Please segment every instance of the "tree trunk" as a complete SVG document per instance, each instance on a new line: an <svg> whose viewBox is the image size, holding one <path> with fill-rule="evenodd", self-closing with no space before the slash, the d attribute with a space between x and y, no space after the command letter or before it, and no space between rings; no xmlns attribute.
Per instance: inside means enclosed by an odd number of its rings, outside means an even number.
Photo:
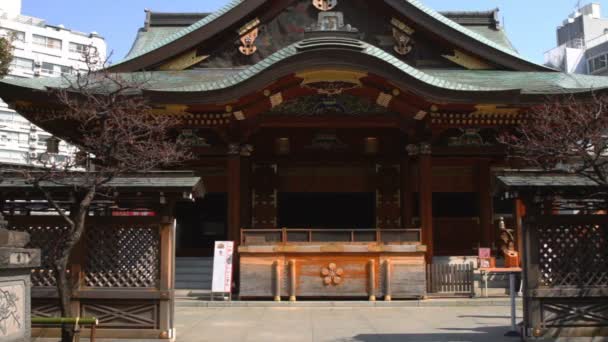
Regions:
<svg viewBox="0 0 608 342"><path fill-rule="evenodd" d="M74 248L82 238L85 228L85 222L91 202L95 194L95 186L82 197L80 197L80 202L72 207L70 214L72 223L71 230L59 257L55 262L55 268L57 283L57 288L60 301L61 313L62 317L74 317L71 306L72 291L73 289L72 275L68 273L70 257ZM74 334L74 325L62 324L61 342L73 342Z"/></svg>

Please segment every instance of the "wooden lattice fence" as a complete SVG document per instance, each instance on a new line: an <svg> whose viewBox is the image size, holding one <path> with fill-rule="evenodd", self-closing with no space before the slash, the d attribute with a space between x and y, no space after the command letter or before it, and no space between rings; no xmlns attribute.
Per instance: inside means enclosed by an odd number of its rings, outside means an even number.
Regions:
<svg viewBox="0 0 608 342"><path fill-rule="evenodd" d="M608 217L604 215L584 216L578 215L546 216L526 219L524 227L525 231L525 308L524 318L526 336L548 336L572 337L585 336L608 336Z"/></svg>
<svg viewBox="0 0 608 342"><path fill-rule="evenodd" d="M73 307L77 316L96 316L100 322L98 336L103 338L126 337L153 339L170 339L173 316L172 304L173 272L173 224L162 224L157 217L89 217L84 238L72 254L70 272L73 283ZM32 272L32 315L40 317L56 317L60 314L55 286L56 282L52 269L52 262L61 249L66 238L67 228L60 217L9 216L10 229L28 231L31 237L30 247L42 249L42 266ZM34 327L34 337L40 329Z"/></svg>

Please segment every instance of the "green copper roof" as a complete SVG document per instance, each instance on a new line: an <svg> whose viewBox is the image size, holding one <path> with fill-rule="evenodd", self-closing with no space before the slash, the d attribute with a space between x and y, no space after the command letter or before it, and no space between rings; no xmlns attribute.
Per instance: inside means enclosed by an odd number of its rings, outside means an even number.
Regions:
<svg viewBox="0 0 608 342"><path fill-rule="evenodd" d="M141 30L139 31L131 49L125 58L126 61L137 56L141 55L152 48L156 43L164 40L182 29L182 27L151 27L146 30Z"/></svg>
<svg viewBox="0 0 608 342"><path fill-rule="evenodd" d="M528 72L506 71L466 70L450 70L428 69L423 72L438 78L453 82L458 82L481 87L489 84L502 89L519 89L526 94L554 94L585 91L604 88L608 88L608 77L573 74L558 72Z"/></svg>
<svg viewBox="0 0 608 342"><path fill-rule="evenodd" d="M503 29L496 30L492 28L485 26L467 26L466 28L500 45L516 54L519 54L517 50L513 45L506 33Z"/></svg>
<svg viewBox="0 0 608 342"><path fill-rule="evenodd" d="M217 11L209 15L188 27L180 29L178 31L168 35L150 45L147 45L139 51L130 53L124 60L118 63L119 64L138 57L157 49L174 41L185 36L193 31L197 30L215 20L246 0L233 0Z"/></svg>
<svg viewBox="0 0 608 342"><path fill-rule="evenodd" d="M188 27L177 30L175 32L161 31L142 36L138 35L138 41L141 37L141 42L136 41L132 49L124 59L116 64L114 66L139 57L164 46L193 32L203 27L219 18L246 0L232 0L225 6ZM466 35L482 43L528 63L537 64L523 58L512 46L504 32L491 33L487 30L471 29L461 25L451 20L417 0L402 0L414 6L424 13L449 27Z"/></svg>
<svg viewBox="0 0 608 342"><path fill-rule="evenodd" d="M312 49L330 46L341 48L352 48L356 46L360 53L366 54L383 61L399 69L408 75L421 81L440 88L452 90L471 91L496 91L505 89L484 86L480 85L470 85L465 83L445 80L436 77L417 69L379 48L361 41L352 39L336 38L335 42L328 37L324 38L307 39L291 45L278 51L260 62L239 72L216 81L200 82L184 87L170 87L153 90L173 92L200 92L224 89L238 84L257 75L270 68L277 63L282 61L299 53L299 49Z"/></svg>
<svg viewBox="0 0 608 342"><path fill-rule="evenodd" d="M145 88L151 91L174 92L205 92L225 89L235 86L272 68L275 64L307 51L321 49L344 49L378 59L399 70L404 74L434 87L447 90L484 92L513 90L520 91L524 94L555 94L580 92L608 88L608 77L580 75L555 72L533 72L470 70L417 69L381 49L367 43L354 39L338 37L308 38L282 49L256 64L247 68L213 69L199 69L179 71L159 71L124 74L124 76L139 80L146 80ZM0 82L34 89L43 90L47 87L60 87L66 84L62 78L39 78L37 79L6 79Z"/></svg>

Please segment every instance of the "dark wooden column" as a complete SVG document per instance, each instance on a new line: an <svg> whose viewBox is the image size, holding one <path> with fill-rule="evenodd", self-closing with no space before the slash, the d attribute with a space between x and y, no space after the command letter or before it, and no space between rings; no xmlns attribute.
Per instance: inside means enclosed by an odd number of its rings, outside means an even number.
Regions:
<svg viewBox="0 0 608 342"><path fill-rule="evenodd" d="M252 188L251 177L252 173L251 154L254 150L250 145L246 145L241 150L241 171L240 175L241 185L241 196L240 194L241 202L241 228L252 228Z"/></svg>
<svg viewBox="0 0 608 342"><path fill-rule="evenodd" d="M414 194L412 190L411 171L410 167L411 167L410 157L406 155L402 158L400 167L401 173L401 220L403 228L409 228L412 226L413 208L413 202Z"/></svg>
<svg viewBox="0 0 608 342"><path fill-rule="evenodd" d="M479 186L478 190L479 208L479 212L481 235L481 239L482 247L492 247L492 246L496 239L495 229L493 221L493 212L492 205L493 199L491 191L491 179L490 164L488 160L483 160L478 163L478 182Z"/></svg>
<svg viewBox="0 0 608 342"><path fill-rule="evenodd" d="M521 256L524 251L524 248L523 237L524 239L522 221L525 214L525 208L524 201L518 198L514 200L514 216L516 236L516 244L517 250Z"/></svg>
<svg viewBox="0 0 608 342"><path fill-rule="evenodd" d="M240 241L241 217L241 173L242 169L241 160L241 150L239 145L233 144L235 145L230 145L227 160L227 171L226 171L228 202L228 226L227 232L228 240L235 242L235 249Z"/></svg>
<svg viewBox="0 0 608 342"><path fill-rule="evenodd" d="M434 255L433 227L432 192L432 161L431 148L430 144L423 143L419 145L419 195L420 217L422 230L423 242L427 247L427 251L426 255L427 259L427 263L431 263Z"/></svg>

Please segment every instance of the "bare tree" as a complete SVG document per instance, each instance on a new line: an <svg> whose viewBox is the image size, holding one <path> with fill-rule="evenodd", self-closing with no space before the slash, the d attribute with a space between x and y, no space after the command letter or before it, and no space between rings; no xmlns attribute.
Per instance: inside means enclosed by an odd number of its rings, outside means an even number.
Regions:
<svg viewBox="0 0 608 342"><path fill-rule="evenodd" d="M550 99L544 104L533 109L527 114L526 123L519 126L514 131L505 133L500 136L499 141L507 146L512 157L522 159L527 165L553 171L577 174L591 180L602 187L608 185L608 96L595 94L590 97L582 99L572 96Z"/></svg>
<svg viewBox="0 0 608 342"><path fill-rule="evenodd" d="M175 138L175 130L178 123L176 118L154 114L142 92L146 79L145 74L133 75L112 74L105 69L95 70L101 65L95 53L85 53L84 57L89 67L88 72L65 78L64 86L51 91L58 105L58 113L49 118L63 127L69 127L72 134L68 138L78 149L66 159L54 158L52 154L43 154L39 161L43 166L42 170L20 172L33 186L41 192L48 203L64 220L69 228L67 237L60 248L61 254L54 262L54 272L56 276L62 316L72 317L71 302L72 290L68 262L74 248L82 238L89 209L94 199L109 190L108 185L115 178L123 175L149 171L183 162L190 158L188 148ZM69 207L63 206L54 196L48 185L58 185L69 186L72 200ZM73 326L64 325L62 331L62 341L71 342L73 337Z"/></svg>
<svg viewBox="0 0 608 342"><path fill-rule="evenodd" d="M0 79L8 74L11 62L13 58L12 51L13 53L12 43L12 39L9 37L0 37Z"/></svg>

